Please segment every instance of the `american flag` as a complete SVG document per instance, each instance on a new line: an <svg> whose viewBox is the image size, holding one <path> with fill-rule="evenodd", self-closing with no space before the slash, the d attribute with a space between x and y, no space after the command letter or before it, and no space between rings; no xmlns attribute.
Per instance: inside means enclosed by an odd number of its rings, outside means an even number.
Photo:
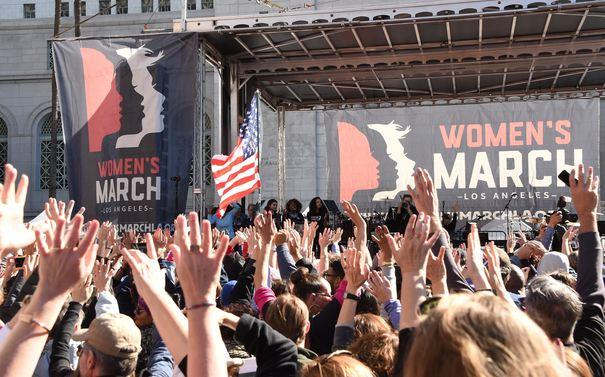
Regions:
<svg viewBox="0 0 605 377"><path fill-rule="evenodd" d="M228 205L246 196L261 186L259 171L259 163L261 146L260 144L260 134L261 130L260 119L260 114L258 106L259 100L258 91L252 99L244 121L240 128L238 142L235 148L230 155L216 155L212 157L211 164L216 189L221 199L219 206L218 216L222 217Z"/></svg>

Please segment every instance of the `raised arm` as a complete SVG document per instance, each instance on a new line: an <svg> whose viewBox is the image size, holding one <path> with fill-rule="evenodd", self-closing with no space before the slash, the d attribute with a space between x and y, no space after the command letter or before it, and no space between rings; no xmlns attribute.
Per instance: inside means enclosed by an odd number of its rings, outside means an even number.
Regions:
<svg viewBox="0 0 605 377"><path fill-rule="evenodd" d="M421 212L418 216L413 215L408 223L402 245L396 252L394 256L402 271L401 297L402 303L402 309L399 328L402 329L416 327L420 319L418 308L421 303L425 300L426 294L425 288L426 278L426 268L428 260L428 253L438 237L440 233L434 233L429 239L430 218Z"/></svg>
<svg viewBox="0 0 605 377"><path fill-rule="evenodd" d="M181 282L187 306L189 328L188 335L188 350L187 375L205 377L227 377L226 357L217 319L216 294L219 283L220 270L223 258L226 253L229 237L225 235L221 237L218 247L214 250L213 245L211 226L208 221L203 221L201 233L197 212L190 212L189 217L190 234L186 234L186 222L183 216L177 217L177 225L180 229L180 239L172 248L176 261L177 273Z"/></svg>
<svg viewBox="0 0 605 377"><path fill-rule="evenodd" d="M262 287L270 288L268 284L269 272L269 260L273 239L276 233L276 229L272 217L272 213L269 211L264 214L258 216L255 220L255 226L260 236L261 242L260 250L257 252L256 259L256 268L254 280L255 289L258 289Z"/></svg>
<svg viewBox="0 0 605 377"><path fill-rule="evenodd" d="M433 255L437 256L442 246L446 246L444 258L444 262L446 269L447 284L449 291L455 292L462 291L467 291L472 292L472 288L467 284L453 257L449 243L443 230L439 216L439 202L437 192L429 173L425 169L417 168L414 174L415 187L413 190L409 185L407 188L415 203L418 211L425 213L430 219L430 234L439 233L438 238L432 248Z"/></svg>
<svg viewBox="0 0 605 377"><path fill-rule="evenodd" d="M348 336L343 336L343 327L353 328L354 324L354 318L361 292L360 287L367 281L370 272L365 257L365 253L359 250L353 249L346 249L341 260L345 274L345 279L347 283L346 291L343 303L341 307L336 326L333 346L336 348L347 348L354 339ZM347 334L351 333L344 329Z"/></svg>
<svg viewBox="0 0 605 377"><path fill-rule="evenodd" d="M593 177L593 168L589 167L585 178L583 165L579 165L577 183L575 179L576 171L572 170L570 178L570 186L572 199L577 211L580 224L578 240L580 245L578 257L578 275L576 289L580 295L585 307L595 305L603 309L605 298L605 291L602 272L603 264L603 252L598 233L596 215L598 204L598 195L599 181L598 177Z"/></svg>
<svg viewBox="0 0 605 377"><path fill-rule="evenodd" d="M17 376L32 375L49 333L72 287L91 273L96 252L96 248L93 244L99 225L97 221L92 221L83 239L78 239L83 223L82 215L76 215L69 229L66 233L66 219L58 219L54 234L47 230L45 237L37 230L36 235L40 255L39 284L25 312L20 314L20 321L10 333L0 352L0 376Z"/></svg>
<svg viewBox="0 0 605 377"><path fill-rule="evenodd" d="M165 273L160 268L151 234L146 234L147 254L144 254L137 250L123 248L121 251L126 261L130 265L137 290L149 308L151 312L156 327L174 358L177 364L187 355L188 339L188 324L187 319L176 304L165 290Z"/></svg>

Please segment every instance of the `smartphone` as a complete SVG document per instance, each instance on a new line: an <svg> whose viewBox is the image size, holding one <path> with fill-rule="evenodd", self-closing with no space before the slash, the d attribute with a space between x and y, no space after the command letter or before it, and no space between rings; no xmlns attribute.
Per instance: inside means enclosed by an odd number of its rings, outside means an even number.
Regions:
<svg viewBox="0 0 605 377"><path fill-rule="evenodd" d="M16 269L22 269L24 264L25 258L25 256L19 256L15 257L15 265Z"/></svg>
<svg viewBox="0 0 605 377"><path fill-rule="evenodd" d="M569 181L570 175L568 171L566 170L564 170L559 173L558 177L565 185L569 187ZM576 178L575 180L576 184L578 181Z"/></svg>

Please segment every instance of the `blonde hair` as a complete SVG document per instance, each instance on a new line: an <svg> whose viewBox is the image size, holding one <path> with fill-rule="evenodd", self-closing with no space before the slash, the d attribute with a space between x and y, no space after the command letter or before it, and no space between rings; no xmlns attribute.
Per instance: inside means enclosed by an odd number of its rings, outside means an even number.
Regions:
<svg viewBox="0 0 605 377"><path fill-rule="evenodd" d="M457 376L532 377L544 377L569 376L568 370L559 359L547 336L530 318L516 308L496 296L458 294L443 298L438 305L417 328L405 362L404 373L407 376L421 377L425 376L438 377L450 377L455 370Z"/></svg>
<svg viewBox="0 0 605 377"><path fill-rule="evenodd" d="M312 362L303 365L299 373L299 377L375 377L375 375L370 368L352 356L346 351L337 351L335 353L318 357Z"/></svg>

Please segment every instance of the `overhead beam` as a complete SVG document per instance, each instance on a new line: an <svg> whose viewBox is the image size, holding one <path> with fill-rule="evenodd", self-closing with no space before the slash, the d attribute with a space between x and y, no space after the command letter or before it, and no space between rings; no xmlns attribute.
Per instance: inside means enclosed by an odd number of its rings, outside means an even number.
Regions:
<svg viewBox="0 0 605 377"><path fill-rule="evenodd" d="M577 88L581 87L582 83L586 76L589 71L592 64L593 63L589 63L588 65L582 74L576 86Z"/></svg>
<svg viewBox="0 0 605 377"><path fill-rule="evenodd" d="M366 49L361 40L355 28L352 28L351 30L358 45L361 50L364 54L365 55L367 55L367 53Z"/></svg>
<svg viewBox="0 0 605 377"><path fill-rule="evenodd" d="M290 33L298 43L299 45L311 59L313 56L306 47L294 31Z"/></svg>
<svg viewBox="0 0 605 377"><path fill-rule="evenodd" d="M517 16L514 16L512 20L511 26L509 39L509 43L512 44L514 39L515 27L516 29Z"/></svg>
<svg viewBox="0 0 605 377"><path fill-rule="evenodd" d="M391 51L392 52L394 52L393 45L388 31L386 25L382 25L382 29L386 40L388 44Z"/></svg>
<svg viewBox="0 0 605 377"><path fill-rule="evenodd" d="M495 46L500 44L509 46L509 37L495 37L487 39L483 38L480 33L479 42L477 39L461 40L456 41L456 48L470 47L475 48L478 46L487 45ZM548 41L569 43L570 32L562 32L560 33L547 33L543 42ZM273 47L266 45L258 48L251 49L255 54L261 58L270 58L276 56ZM418 43L398 44L393 44L393 50L399 53L405 53L419 50ZM535 35L519 35L515 36L515 43L521 43L528 44L532 42L540 43L541 37L540 33ZM593 37L596 39L601 39L605 33L605 28L599 29L587 30L582 32L583 37ZM367 52L385 52L390 51L390 46L386 45L381 45L365 46ZM422 42L423 50L438 49L443 48L443 42ZM274 44L278 49L289 45L298 44L294 38ZM338 52L342 54L352 54L360 52L358 47L350 48L339 48ZM326 55L331 54L335 51L331 49L313 49L314 55ZM294 57L305 53L301 50L296 51L282 51L285 56ZM303 42L324 37L320 34L305 37L299 39ZM249 55L246 51L228 56L232 58L244 58ZM328 36L336 34L336 32L331 33L324 33ZM349 30L344 28L340 32Z"/></svg>
<svg viewBox="0 0 605 377"><path fill-rule="evenodd" d="M407 80L418 81L427 80L427 78L445 80L474 80L478 77L498 77L502 76L502 83L493 87L501 88L508 86L507 75L516 74L524 74L529 75L529 70L507 70L504 74L501 72L491 72L476 74L451 74L438 76L408 77L402 73L392 72L398 76L391 76L387 78L392 80L398 77L404 82L404 87L408 85ZM317 85L322 83L339 85L343 85L351 81L351 73L345 72L338 73L332 72L329 76L325 74L321 74L313 75L313 84ZM534 69L534 73L538 73L541 75L549 75L550 79L558 75L565 74L577 75L582 73L587 68L583 67L570 67L558 69ZM283 80L289 85L296 85L302 82L291 77L290 80L282 77L278 80L273 81L270 79L260 81L268 86L281 86ZM363 89L367 83L376 83L375 77L362 79L355 75L355 79ZM601 71L605 69L601 66L591 66L588 71ZM401 90L393 87L384 87L386 91ZM383 91L382 87L378 88L373 88L367 87L371 90L378 90ZM303 83L310 83L310 79L305 79ZM522 83L527 83L527 80L523 80ZM481 91L486 89L482 86ZM534 82L540 81L538 80L531 80Z"/></svg>
<svg viewBox="0 0 605 377"><path fill-rule="evenodd" d="M354 76L353 75L352 79L354 82L360 93L364 99L368 99L367 98L363 90Z"/></svg>
<svg viewBox="0 0 605 377"><path fill-rule="evenodd" d="M563 65L561 64L559 65L552 83L551 86L551 90L554 90L558 79L561 72L561 70L563 67Z"/></svg>
<svg viewBox="0 0 605 377"><path fill-rule="evenodd" d="M293 89L292 89L290 85L287 85L283 80L282 83L291 94L295 97L297 101L301 103L303 102L302 100Z"/></svg>
<svg viewBox="0 0 605 377"><path fill-rule="evenodd" d="M540 45L541 44L545 41L544 40L546 37L551 20L552 16L552 13L548 13L547 18L544 25L540 41Z"/></svg>
<svg viewBox="0 0 605 377"><path fill-rule="evenodd" d="M382 89L383 92L385 97L386 97L388 100L389 96L381 80L377 74L376 73L374 69L371 70L376 80L379 84Z"/></svg>
<svg viewBox="0 0 605 377"><path fill-rule="evenodd" d="M414 25L415 34L417 42L418 47L421 52L423 51L422 42L419 30L418 25L417 23L412 24Z"/></svg>
<svg viewBox="0 0 605 377"><path fill-rule="evenodd" d="M405 75L402 72L401 76L407 97L410 98L411 96L411 95L407 82Z"/></svg>
<svg viewBox="0 0 605 377"><path fill-rule="evenodd" d="M281 50L278 49L268 35L264 34L262 34L262 36L265 40L278 54L282 59L285 59L285 57L281 51Z"/></svg>
<svg viewBox="0 0 605 377"><path fill-rule="evenodd" d="M345 100L345 98L340 91L337 86L333 83L331 79L329 79L331 86L336 92L343 101Z"/></svg>
<svg viewBox="0 0 605 377"><path fill-rule="evenodd" d="M325 31L322 30L321 33L323 36L326 42L334 53L335 54L338 56L340 56L340 54L334 45Z"/></svg>
<svg viewBox="0 0 605 377"><path fill-rule="evenodd" d="M317 91L314 87L314 85L308 82L310 81L306 80L305 81L307 85L308 83L308 85L311 90L320 101L323 102L324 100L320 94Z"/></svg>
<svg viewBox="0 0 605 377"><path fill-rule="evenodd" d="M271 70L281 70L291 68L299 68L331 66L341 66L369 64L403 64L419 60L423 61L436 60L440 61L449 60L458 61L462 57L480 60L484 56L500 56L503 52L502 47L490 46L478 49L468 47L448 49L430 50L425 51L420 55L409 54L369 55L343 56L339 57L332 54L323 56L315 56L311 59L303 58L290 58L286 62L279 60L263 60L262 66L256 62L240 61L240 65L246 68L242 71ZM538 46L515 44L506 49L507 55L515 56L529 54L536 56L548 54L553 56L559 52L569 50L585 50L598 51L605 48L605 37L597 40L579 40L571 44L567 41L549 42Z"/></svg>

